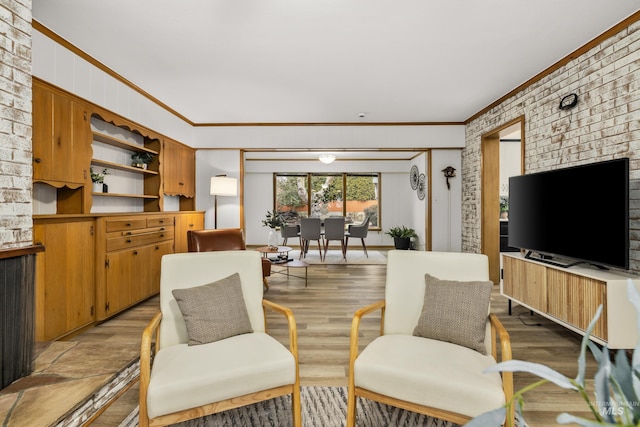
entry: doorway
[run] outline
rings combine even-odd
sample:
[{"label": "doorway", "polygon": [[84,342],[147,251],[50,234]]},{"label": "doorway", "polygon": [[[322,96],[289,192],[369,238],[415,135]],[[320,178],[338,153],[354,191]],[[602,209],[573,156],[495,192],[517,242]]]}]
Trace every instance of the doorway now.
[{"label": "doorway", "polygon": [[[505,204],[508,212],[508,177],[524,173],[524,116],[521,116],[483,135],[481,139],[481,186],[482,190],[481,201],[481,252],[489,257],[490,279],[496,284],[500,283],[500,233],[501,224],[508,220],[508,213],[506,218],[502,218]],[[507,143],[509,144],[509,149],[505,149]]]}]

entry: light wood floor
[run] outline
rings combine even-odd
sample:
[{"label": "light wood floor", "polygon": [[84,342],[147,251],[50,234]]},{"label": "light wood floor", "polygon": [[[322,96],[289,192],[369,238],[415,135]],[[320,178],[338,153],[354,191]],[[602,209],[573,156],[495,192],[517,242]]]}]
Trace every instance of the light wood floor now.
[{"label": "light wood floor", "polygon": [[[349,266],[324,265],[309,267],[308,288],[304,287],[304,280],[274,274],[270,281],[270,289],[265,294],[265,298],[290,307],[295,315],[298,327],[301,384],[308,385],[346,386],[350,323],[355,310],[372,302],[382,299],[386,267],[377,265]],[[511,317],[507,313],[507,303],[495,286],[491,311],[498,314],[511,336],[514,358],[546,364],[572,378],[576,376],[580,337],[573,333],[541,317],[532,315],[522,307],[515,306]],[[588,417],[585,404],[575,393],[547,384],[525,395],[525,417],[530,426],[554,426],[557,414],[563,412]],[[158,300],[156,296],[119,316],[74,338],[76,340],[101,340],[105,342],[139,342],[142,329],[158,308]],[[97,427],[116,426],[137,405],[138,391],[137,384],[92,424]],[[362,325],[363,336],[360,341],[365,344],[379,332],[379,315],[366,317]],[[268,314],[269,331],[283,342],[287,341],[284,321],[276,314]],[[515,373],[515,390],[536,381],[536,376]],[[595,363],[589,356],[587,378],[592,378],[596,368]]]}]

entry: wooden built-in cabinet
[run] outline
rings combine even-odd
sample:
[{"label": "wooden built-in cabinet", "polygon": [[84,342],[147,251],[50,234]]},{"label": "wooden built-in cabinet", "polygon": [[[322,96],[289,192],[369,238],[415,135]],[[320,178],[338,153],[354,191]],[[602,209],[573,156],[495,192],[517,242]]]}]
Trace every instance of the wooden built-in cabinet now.
[{"label": "wooden built-in cabinet", "polygon": [[169,214],[158,214],[156,215],[133,215],[113,216],[98,218],[97,223],[98,243],[96,253],[98,265],[96,280],[96,320],[103,320],[159,292],[160,261],[162,256],[174,252],[174,216]]},{"label": "wooden built-in cabinet", "polygon": [[40,220],[36,219],[33,226],[34,243],[46,247],[44,252],[36,256],[36,308],[35,331],[36,340],[41,341],[54,340],[93,323],[95,312],[95,266],[93,254],[95,250],[95,218],[78,217],[60,219],[52,218]]},{"label": "wooden built-in cabinet", "polygon": [[[192,229],[202,229],[204,225],[203,212],[195,212],[195,150],[35,77],[33,81],[33,183],[45,187],[44,192],[55,188],[56,210],[54,214],[34,215],[34,243],[45,245],[46,251],[36,257],[36,336],[38,340],[52,340],[62,338],[109,317],[159,292],[160,262],[163,255],[175,252],[187,252],[186,231]],[[108,192],[93,192],[90,171],[92,166],[95,170],[105,168],[120,174]],[[137,152],[151,153],[155,156],[146,169],[132,166],[130,156]],[[164,193],[179,197],[179,212],[164,212]],[[118,213],[95,212],[96,205],[104,205],[117,202]],[[116,191],[118,184],[135,191]],[[106,211],[115,209],[108,205]]]},{"label": "wooden built-in cabinet", "polygon": [[[166,137],[119,115],[36,78],[33,78],[33,182],[50,185],[56,189],[56,214],[86,214],[91,213],[95,198],[124,198],[133,201],[142,200],[144,212],[162,212],[164,208],[164,194],[179,197],[179,210],[192,212],[195,208],[195,150],[179,142]],[[113,169],[143,176],[143,190],[135,193],[118,191],[112,188],[107,192],[93,192],[90,171],[91,167]],[[94,156],[94,143],[107,145],[123,154],[126,161],[114,161]],[[136,152],[152,153],[155,157],[147,169],[132,167],[130,155]],[[92,120],[98,120],[113,127],[117,132],[113,135],[92,128]],[[120,134],[126,134],[139,136],[140,144],[132,143]],[[138,211],[136,204],[130,211]]]},{"label": "wooden built-in cabinet", "polygon": [[170,139],[165,139],[163,143],[164,162],[163,163],[163,187],[165,195],[178,196],[183,196],[189,198],[195,197],[195,153],[193,149]]},{"label": "wooden built-in cabinet", "polygon": [[190,230],[200,230],[204,229],[204,215],[201,213],[195,212],[193,213],[183,213],[176,215],[175,230],[175,253],[181,253],[188,252],[187,233]]},{"label": "wooden built-in cabinet", "polygon": [[89,126],[89,105],[62,92],[34,80],[33,87],[33,106],[32,149],[33,181],[47,184],[57,189],[57,213],[77,213],[88,212],[90,205],[83,193],[84,187],[91,184],[89,169],[91,155],[90,146],[87,142]]},{"label": "wooden built-in cabinet", "polygon": [[636,313],[627,296],[627,280],[632,279],[637,289],[640,290],[640,278],[622,273],[579,267],[564,268],[525,258],[519,253],[502,254],[503,267],[502,294],[511,300],[578,333],[583,335],[596,312],[598,306],[603,305],[603,311],[592,332],[591,339],[601,344],[607,343],[610,348],[635,348],[638,338],[635,326]]}]

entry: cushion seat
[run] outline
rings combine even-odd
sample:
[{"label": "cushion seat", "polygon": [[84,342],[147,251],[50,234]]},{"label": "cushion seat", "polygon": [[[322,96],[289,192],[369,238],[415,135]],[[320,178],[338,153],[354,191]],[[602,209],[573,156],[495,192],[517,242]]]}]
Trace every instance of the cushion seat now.
[{"label": "cushion seat", "polygon": [[437,340],[407,335],[393,334],[380,336],[372,341],[360,354],[354,363],[355,386],[398,399],[434,408],[438,408],[472,417],[504,405],[505,397],[500,373],[480,374],[485,368],[497,364],[492,355],[486,355],[462,346]]},{"label": "cushion seat", "polygon": [[194,346],[180,344],[160,349],[155,358],[150,379],[147,397],[148,411],[150,418],[200,406],[212,402],[217,402],[262,390],[296,383],[294,357],[290,351],[271,336],[261,332],[256,332],[236,336],[220,341]]}]

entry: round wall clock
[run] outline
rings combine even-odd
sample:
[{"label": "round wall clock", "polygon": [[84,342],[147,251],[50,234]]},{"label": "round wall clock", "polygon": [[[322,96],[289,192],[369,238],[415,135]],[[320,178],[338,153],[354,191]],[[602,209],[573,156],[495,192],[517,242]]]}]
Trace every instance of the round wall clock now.
[{"label": "round wall clock", "polygon": [[424,199],[426,195],[426,179],[425,174],[420,174],[419,176],[417,188],[417,195],[419,200],[424,200]]},{"label": "round wall clock", "polygon": [[419,171],[417,165],[413,165],[410,170],[410,179],[411,189],[416,190],[418,186],[419,175]]}]

